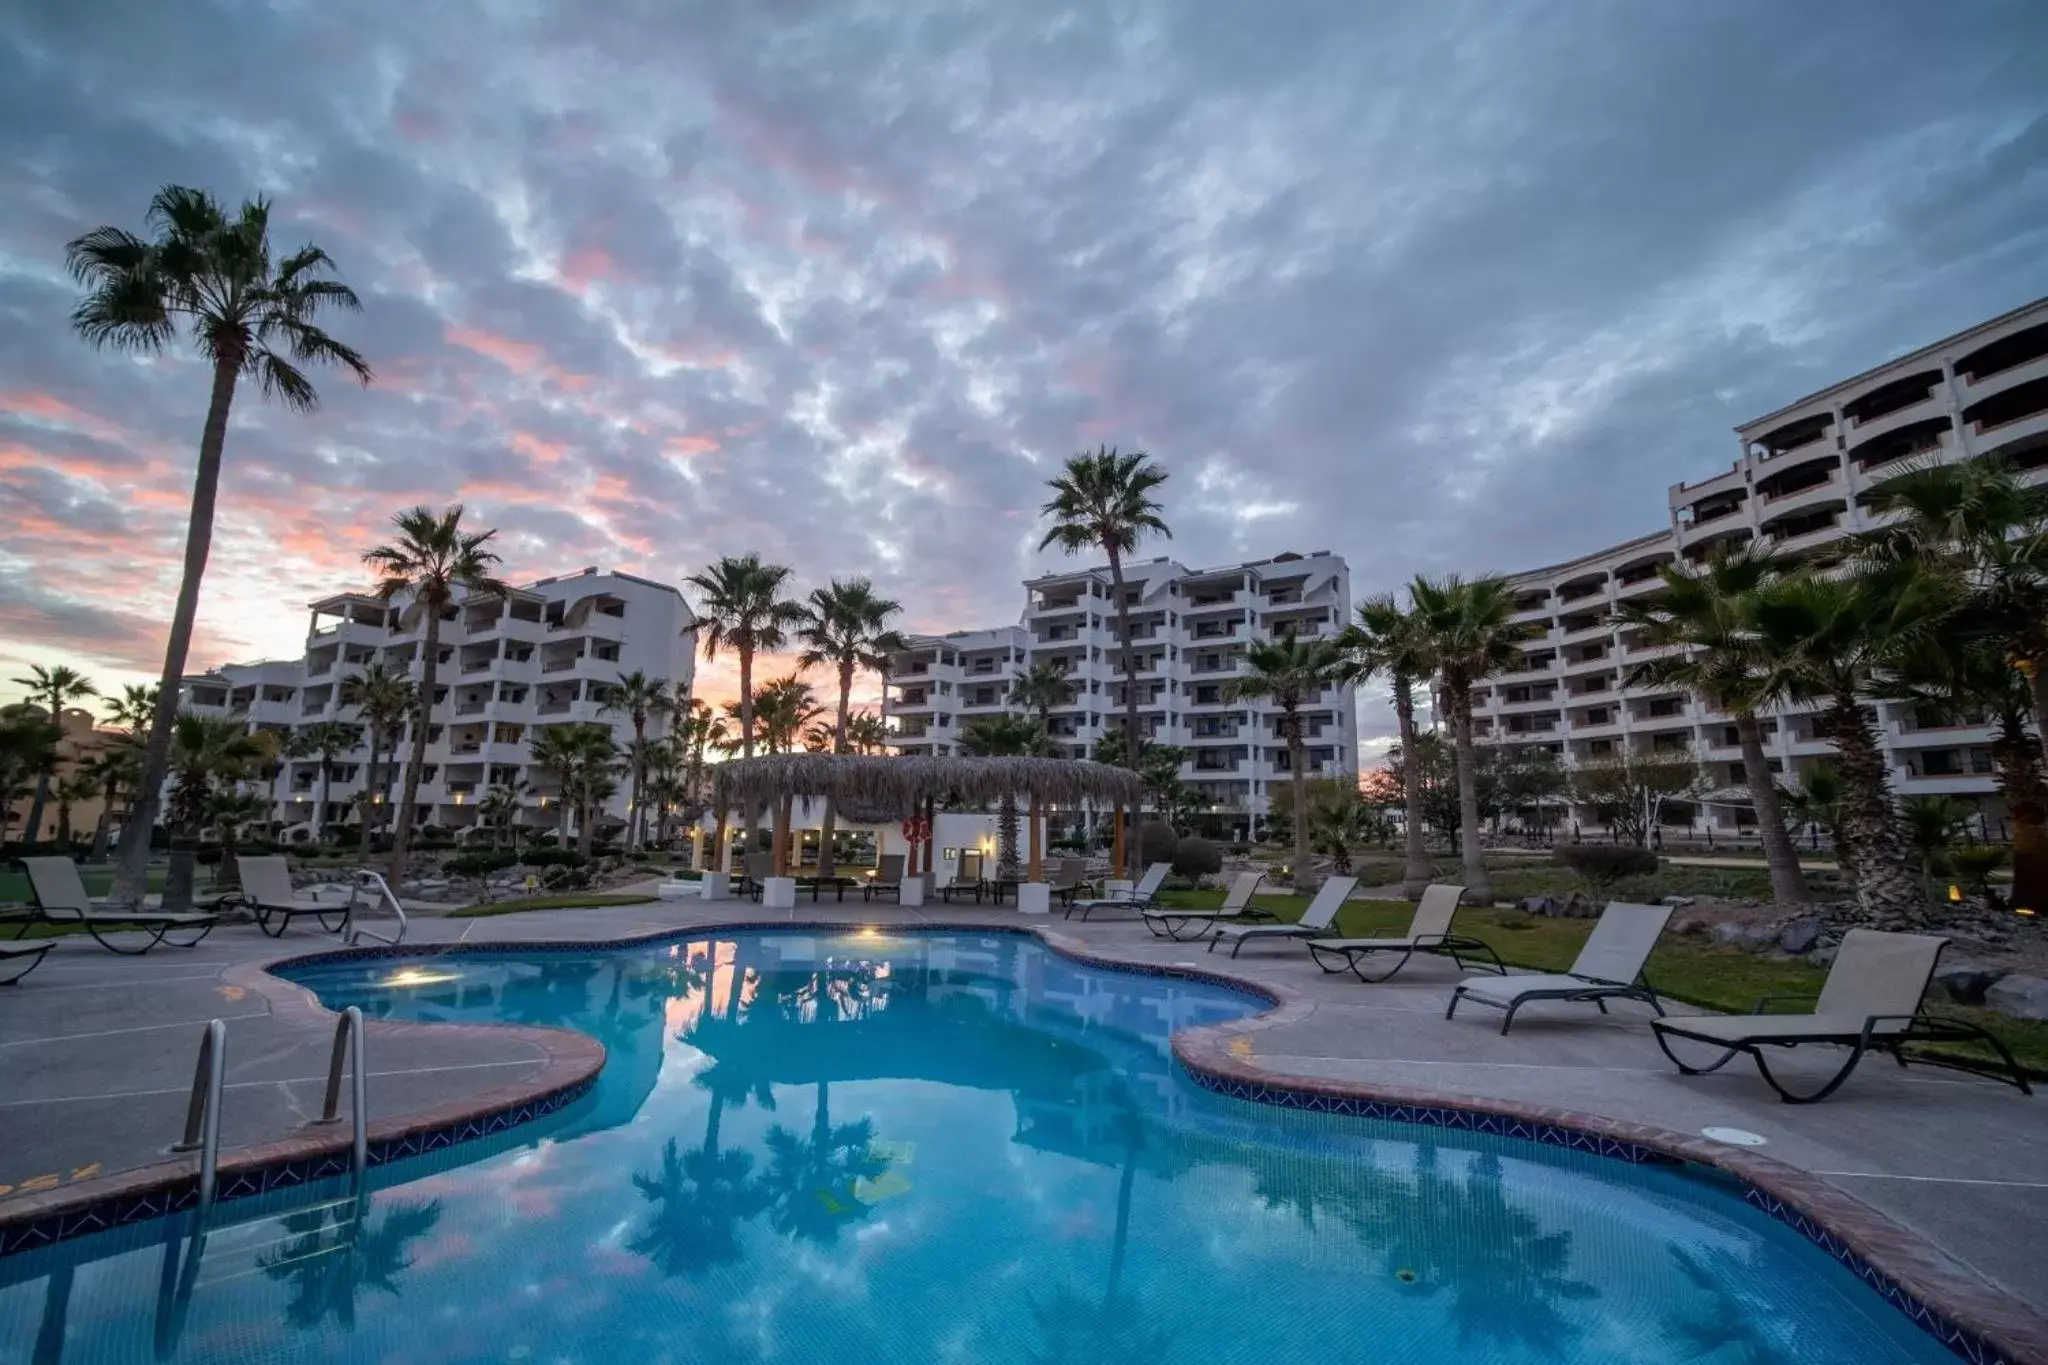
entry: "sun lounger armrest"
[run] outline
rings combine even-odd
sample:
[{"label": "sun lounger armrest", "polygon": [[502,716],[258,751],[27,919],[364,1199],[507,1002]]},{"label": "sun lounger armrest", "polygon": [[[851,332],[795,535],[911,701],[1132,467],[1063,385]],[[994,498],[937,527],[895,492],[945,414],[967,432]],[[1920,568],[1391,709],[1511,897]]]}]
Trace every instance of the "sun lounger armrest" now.
[{"label": "sun lounger armrest", "polygon": [[1871,1039],[1881,1024],[1892,1022],[1902,1022],[1909,1027],[1922,1020],[1923,1016],[1917,1012],[1910,1014],[1872,1015],[1866,1019],[1862,1033],[1866,1043]]},{"label": "sun lounger armrest", "polygon": [[1795,1003],[1804,1005],[1809,1013],[1818,1000],[1818,995],[1786,995],[1759,996],[1751,1011],[1752,1014],[1764,1014],[1784,1011],[1777,1011],[1772,1007],[1786,1003]]}]

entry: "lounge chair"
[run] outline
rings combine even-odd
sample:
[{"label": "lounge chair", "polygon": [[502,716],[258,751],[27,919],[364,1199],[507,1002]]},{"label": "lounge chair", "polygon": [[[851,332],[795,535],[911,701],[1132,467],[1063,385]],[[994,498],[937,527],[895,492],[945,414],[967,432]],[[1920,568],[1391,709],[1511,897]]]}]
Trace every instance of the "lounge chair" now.
[{"label": "lounge chair", "polygon": [[1142,912],[1145,925],[1156,937],[1163,935],[1178,941],[1189,926],[1196,926],[1199,932],[1205,932],[1216,924],[1228,921],[1274,920],[1272,913],[1251,904],[1251,898],[1264,877],[1264,872],[1247,871],[1236,875],[1220,908],[1187,910],[1155,906]]},{"label": "lounge chair", "polygon": [[[1449,955],[1460,968],[1469,967],[1464,955],[1488,959],[1493,970],[1502,974],[1506,971],[1490,946],[1480,939],[1451,933],[1453,921],[1464,887],[1434,883],[1425,889],[1405,936],[1385,938],[1315,938],[1307,946],[1314,961],[1327,973],[1349,969],[1364,982],[1379,982],[1393,977],[1416,953]],[[1399,954],[1389,968],[1369,976],[1362,965],[1377,954]]]},{"label": "lounge chair", "polygon": [[0,974],[12,971],[10,975],[0,975],[0,985],[9,985],[17,983],[38,965],[54,945],[52,940],[46,940],[0,944]]},{"label": "lounge chair", "polygon": [[1059,898],[1064,904],[1071,904],[1089,885],[1087,876],[1088,858],[1062,858],[1049,885],[1049,894]]},{"label": "lounge chair", "polygon": [[1444,1017],[1452,1018],[1459,1004],[1467,999],[1505,1010],[1499,1032],[1505,1036],[1519,1007],[1537,1000],[1593,1002],[1605,1015],[1607,999],[1640,999],[1661,1017],[1665,1010],[1643,975],[1647,959],[1668,922],[1672,907],[1611,902],[1603,912],[1571,968],[1565,973],[1472,977],[1455,988]]},{"label": "lounge chair", "polygon": [[[220,922],[218,913],[198,912],[168,913],[93,902],[86,892],[75,863],[65,856],[38,856],[19,859],[27,874],[41,918],[53,924],[79,924],[108,950],[131,955],[145,954],[160,943],[189,948],[195,946]],[[150,935],[142,947],[128,947],[110,940],[106,935],[133,931]],[[167,937],[171,932],[197,931],[190,939],[182,940]]]},{"label": "lounge chair", "polygon": [[766,879],[773,874],[773,853],[751,853],[744,856],[742,865],[743,869],[739,891],[754,901],[760,901],[764,895]]},{"label": "lounge chair", "polygon": [[1327,933],[1333,924],[1338,910],[1357,885],[1357,877],[1333,877],[1326,879],[1298,921],[1291,923],[1243,925],[1216,924],[1210,937],[1208,951],[1212,953],[1220,942],[1229,941],[1233,944],[1231,955],[1234,959],[1248,941],[1271,939],[1313,938]]},{"label": "lounge chair", "polygon": [[964,850],[958,855],[955,873],[945,886],[939,888],[939,893],[948,904],[955,894],[972,894],[977,903],[981,900],[984,889],[982,882],[983,856],[980,851]]},{"label": "lounge chair", "polygon": [[886,895],[900,900],[901,887],[904,875],[905,854],[884,854],[880,857],[876,875],[863,889],[863,901],[872,901],[877,895]]},{"label": "lounge chair", "polygon": [[[2006,1074],[2000,1078],[2031,1094],[2027,1078],[2004,1044],[1986,1029],[1964,1020],[1932,1017],[1919,1012],[1946,938],[1856,928],[1846,933],[1810,1013],[1767,1015],[1768,1006],[1797,997],[1764,997],[1750,1015],[1664,1018],[1651,1021],[1654,1035],[1667,1056],[1687,1075],[1712,1073],[1741,1052],[1752,1056],[1763,1079],[1788,1103],[1816,1102],[1835,1092],[1869,1051],[1889,1052],[1902,1067],[1906,1065],[1905,1043],[1980,1041],[1997,1053]],[[1797,1094],[1773,1075],[1762,1052],[1765,1047],[1790,1048],[1807,1044],[1830,1044],[1851,1049],[1841,1067],[1818,1090]],[[1680,1059],[1669,1045],[1672,1038],[1682,1038],[1724,1049],[1720,1058],[1699,1067]],[[1981,1068],[1921,1054],[1913,1059],[1924,1064],[1976,1071]]]},{"label": "lounge chair", "polygon": [[1078,909],[1085,922],[1096,909],[1126,909],[1142,911],[1150,907],[1171,867],[1169,861],[1150,864],[1136,886],[1127,891],[1118,892],[1102,897],[1073,899],[1067,906],[1065,917],[1070,920]]},{"label": "lounge chair", "polygon": [[283,856],[243,857],[236,859],[243,890],[240,901],[251,910],[260,929],[270,936],[281,937],[296,916],[311,915],[317,918],[323,930],[332,933],[341,929],[347,918],[347,905],[298,895],[293,888],[288,863]]}]

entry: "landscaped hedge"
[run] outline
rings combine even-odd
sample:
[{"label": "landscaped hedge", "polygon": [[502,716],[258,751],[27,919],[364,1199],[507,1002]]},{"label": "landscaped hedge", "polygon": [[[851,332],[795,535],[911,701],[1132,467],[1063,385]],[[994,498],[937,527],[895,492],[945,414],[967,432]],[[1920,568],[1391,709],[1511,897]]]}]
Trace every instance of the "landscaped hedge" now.
[{"label": "landscaped hedge", "polygon": [[1659,857],[1651,850],[1630,844],[1582,844],[1558,846],[1553,855],[1557,862],[1569,868],[1596,891],[1606,890],[1625,877],[1651,875],[1659,870]]},{"label": "landscaped hedge", "polygon": [[1206,839],[1192,837],[1179,840],[1173,855],[1173,872],[1178,876],[1194,879],[1218,875],[1221,871],[1222,853],[1218,845]]}]

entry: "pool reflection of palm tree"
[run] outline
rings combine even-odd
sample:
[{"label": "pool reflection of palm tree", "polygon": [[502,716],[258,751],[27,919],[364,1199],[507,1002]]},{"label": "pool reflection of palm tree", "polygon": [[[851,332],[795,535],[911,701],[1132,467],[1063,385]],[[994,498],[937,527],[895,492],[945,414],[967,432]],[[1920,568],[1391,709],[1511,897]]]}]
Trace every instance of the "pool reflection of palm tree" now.
[{"label": "pool reflection of palm tree", "polygon": [[1677,1245],[1668,1248],[1682,1275],[1704,1294],[1704,1301],[1696,1310],[1675,1312],[1666,1319],[1666,1335],[1686,1348],[1688,1360],[1711,1361],[1716,1365],[1789,1365],[1810,1355],[1799,1348],[1795,1327],[1789,1329],[1790,1342],[1773,1341],[1767,1333],[1769,1327],[1787,1328],[1790,1320],[1770,1306],[1763,1295],[1745,1294],[1743,1286],[1758,1284],[1757,1273],[1737,1257],[1725,1252],[1706,1252],[1696,1258]]},{"label": "pool reflection of palm tree", "polygon": [[1419,1297],[1450,1290],[1450,1317],[1461,1344],[1519,1345],[1540,1356],[1563,1357],[1580,1329],[1560,1305],[1598,1297],[1595,1287],[1570,1278],[1571,1232],[1546,1229],[1536,1216],[1508,1201],[1501,1160],[1492,1153],[1478,1155],[1461,1176],[1440,1170],[1434,1144],[1419,1144],[1411,1179],[1377,1177],[1347,1190],[1340,1214],[1368,1244],[1386,1247],[1387,1274]]},{"label": "pool reflection of palm tree", "polygon": [[1120,1285],[1126,1267],[1135,1180],[1145,1142],[1144,1126],[1120,1086],[1112,1102],[1119,1106],[1113,1122],[1122,1147],[1113,1239],[1102,1295],[1099,1300],[1062,1286],[1044,1303],[1030,1306],[1043,1338],[1043,1347],[1034,1359],[1042,1365],[1093,1365],[1110,1360],[1122,1365],[1141,1365],[1167,1359],[1172,1335],[1146,1325],[1141,1302]]},{"label": "pool reflection of palm tree", "polygon": [[292,1327],[311,1329],[330,1317],[342,1328],[354,1327],[357,1289],[365,1286],[398,1296],[397,1277],[412,1265],[407,1246],[433,1229],[441,1213],[439,1201],[393,1205],[373,1227],[370,1221],[370,1197],[366,1194],[359,1200],[282,1217],[279,1221],[294,1236],[278,1248],[258,1258],[258,1267],[271,1279],[291,1286],[284,1317]]},{"label": "pool reflection of palm tree", "polygon": [[716,1149],[715,1123],[704,1147],[681,1153],[673,1137],[665,1143],[660,1171],[652,1176],[635,1173],[632,1178],[636,1190],[656,1208],[646,1227],[627,1245],[632,1252],[648,1257],[664,1276],[694,1275],[740,1257],[737,1228],[767,1207],[771,1195],[753,1176],[753,1157],[745,1152]]},{"label": "pool reflection of palm tree", "polygon": [[853,1123],[833,1125],[829,1112],[829,1082],[819,1080],[813,1126],[808,1138],[777,1124],[766,1137],[771,1161],[765,1178],[774,1198],[769,1221],[778,1232],[822,1245],[834,1245],[843,1226],[864,1219],[872,1208],[856,1195],[857,1181],[877,1179],[890,1166],[887,1158],[874,1151],[875,1136],[871,1119],[863,1118]]}]

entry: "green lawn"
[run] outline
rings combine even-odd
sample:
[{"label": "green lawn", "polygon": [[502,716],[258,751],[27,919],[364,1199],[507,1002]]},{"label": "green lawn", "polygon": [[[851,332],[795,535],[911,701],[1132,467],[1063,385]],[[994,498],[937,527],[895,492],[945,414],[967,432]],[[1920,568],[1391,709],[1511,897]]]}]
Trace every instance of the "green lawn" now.
[{"label": "green lawn", "polygon": [[[1728,1012],[1748,1012],[1760,996],[1817,994],[1826,972],[1806,963],[1717,946],[1702,937],[1665,934],[1651,957],[1646,976],[1659,992],[1675,1000]],[[1547,971],[1568,969],[1593,926],[1594,920],[1539,917],[1520,912],[1467,907],[1457,913],[1458,930],[1485,941],[1511,966]],[[1996,1012],[1943,1003],[1936,1011],[1980,1023],[2002,1039],[2031,1071],[2048,1072],[2048,1024],[2016,1020]],[[1411,902],[1353,900],[1341,909],[1336,926],[1344,937],[1384,936],[1405,931],[1414,910]],[[1308,902],[1302,895],[1261,895],[1254,902],[1285,920],[1296,920]],[[1211,908],[1221,903],[1221,890],[1163,892],[1160,900],[1187,908]]]},{"label": "green lawn", "polygon": [[586,908],[650,903],[658,898],[641,894],[589,893],[528,897],[475,904],[450,912],[451,917],[484,917],[540,910]]},{"label": "green lawn", "polygon": [[[14,869],[0,870],[0,904],[28,902],[31,898],[29,882],[25,873]],[[110,866],[81,868],[81,878],[89,895],[96,897],[104,896],[111,888],[114,878],[114,869]],[[161,892],[166,872],[160,867],[153,867],[147,874],[147,889],[152,892]],[[203,884],[206,879],[203,870],[200,880]]]}]

